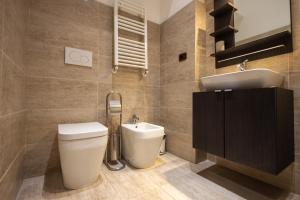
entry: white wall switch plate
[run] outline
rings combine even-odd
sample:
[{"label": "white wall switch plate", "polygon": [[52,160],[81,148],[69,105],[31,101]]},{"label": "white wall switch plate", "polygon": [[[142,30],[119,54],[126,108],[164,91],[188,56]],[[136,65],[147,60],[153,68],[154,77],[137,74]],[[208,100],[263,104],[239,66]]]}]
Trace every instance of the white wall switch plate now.
[{"label": "white wall switch plate", "polygon": [[80,66],[92,67],[92,59],[93,53],[90,51],[73,48],[69,47],[65,47],[65,64],[79,65]]}]

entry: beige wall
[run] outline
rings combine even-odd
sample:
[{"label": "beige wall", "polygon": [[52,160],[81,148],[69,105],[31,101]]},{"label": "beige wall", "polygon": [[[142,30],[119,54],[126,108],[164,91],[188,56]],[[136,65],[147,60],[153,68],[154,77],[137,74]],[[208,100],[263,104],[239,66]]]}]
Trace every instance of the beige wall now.
[{"label": "beige wall", "polygon": [[[274,176],[252,169],[248,167],[236,164],[213,156],[208,157],[215,160],[220,164],[236,170],[240,172],[257,178],[280,187],[288,189],[294,189],[298,194],[300,191],[300,151],[300,136],[299,138],[300,130],[299,121],[300,117],[299,113],[300,104],[299,100],[300,88],[300,75],[299,71],[300,67],[300,26],[299,22],[300,16],[300,4],[298,0],[292,0],[293,29],[294,51],[293,53],[278,56],[255,61],[249,63],[249,69],[260,67],[268,68],[279,72],[286,77],[283,87],[294,90],[295,94],[295,152],[296,150],[295,164],[286,169],[278,176]],[[206,20],[207,27],[206,40],[206,69],[200,70],[199,74],[199,78],[204,76],[223,73],[226,72],[236,71],[238,69],[234,66],[231,66],[219,69],[215,69],[215,62],[213,58],[209,56],[214,50],[214,39],[208,35],[213,31],[213,18],[208,13],[213,7],[213,0],[206,0],[206,9],[207,13]]]},{"label": "beige wall", "polygon": [[[113,51],[113,8],[95,1],[69,0],[32,0],[30,4],[30,14],[27,21],[26,49],[25,56],[27,94],[26,99],[28,111],[27,118],[27,149],[25,163],[25,176],[30,177],[44,174],[47,169],[59,167],[59,154],[57,144],[57,124],[62,123],[70,123],[94,121],[105,123],[105,100],[107,93],[113,89],[120,92],[123,96],[124,102],[124,122],[128,121],[134,113],[138,114],[142,120],[159,122],[159,49],[159,25],[149,22],[149,46],[150,52],[149,65],[150,75],[146,78],[142,78],[139,70],[120,69],[117,74],[112,75]],[[64,46],[89,50],[93,52],[93,69],[89,68],[64,64]]]},{"label": "beige wall", "polygon": [[1,199],[14,199],[20,186],[23,174],[22,163],[25,147],[25,128],[24,124],[26,111],[24,102],[25,92],[25,76],[23,60],[23,45],[25,29],[25,16],[27,11],[26,8],[25,0],[0,0],[0,189]]},{"label": "beige wall", "polygon": [[160,122],[160,56],[160,26],[152,22],[148,22],[148,45],[149,73],[147,77],[143,77],[140,70],[133,69],[127,68],[119,68],[119,72],[113,75],[113,90],[121,93],[123,97],[124,111],[123,122],[130,122],[133,114],[139,115],[140,121],[143,121],[159,124]]},{"label": "beige wall", "polygon": [[[196,9],[201,9],[201,4],[204,11],[204,4],[202,4],[197,1],[194,1],[188,5],[161,25],[161,79],[160,83],[161,89],[161,122],[165,129],[167,136],[167,150],[172,153],[192,162],[196,162],[199,158],[198,152],[192,148],[192,92],[198,90],[198,81],[196,77],[200,63],[205,55],[205,28],[205,24],[197,21],[195,15]],[[179,62],[178,55],[185,52],[187,53],[187,61]],[[196,57],[196,50],[201,52],[202,55]],[[199,38],[200,42],[196,44],[196,37]],[[199,29],[195,29],[196,23],[199,27]]]}]

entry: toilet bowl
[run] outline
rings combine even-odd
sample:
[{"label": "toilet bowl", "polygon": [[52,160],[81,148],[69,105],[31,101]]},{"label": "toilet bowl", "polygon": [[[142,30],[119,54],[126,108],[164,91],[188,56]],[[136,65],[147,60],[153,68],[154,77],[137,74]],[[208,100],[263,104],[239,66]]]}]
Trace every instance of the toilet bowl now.
[{"label": "toilet bowl", "polygon": [[143,122],[135,124],[122,124],[122,152],[124,157],[127,162],[134,167],[139,168],[147,168],[153,165],[158,156],[160,151],[160,147],[164,136],[164,128],[160,126],[155,125]]},{"label": "toilet bowl", "polygon": [[108,136],[108,129],[100,123],[96,122],[89,123],[69,124],[60,124],[58,127],[58,137],[59,149],[61,164],[63,179],[64,184],[66,188],[71,189],[79,189],[88,186],[93,183],[97,181],[100,175],[101,167],[107,144]]}]

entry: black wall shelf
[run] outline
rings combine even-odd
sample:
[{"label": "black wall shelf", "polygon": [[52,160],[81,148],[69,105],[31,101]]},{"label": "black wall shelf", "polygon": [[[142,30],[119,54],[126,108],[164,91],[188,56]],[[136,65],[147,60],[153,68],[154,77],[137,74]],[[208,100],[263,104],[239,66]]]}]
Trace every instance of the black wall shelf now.
[{"label": "black wall shelf", "polygon": [[226,34],[230,34],[238,32],[239,31],[232,26],[228,25],[229,26],[226,26],[217,30],[209,35],[213,36],[211,37],[218,37]]},{"label": "black wall shelf", "polygon": [[232,3],[228,2],[226,3],[220,7],[216,9],[211,11],[209,14],[214,17],[220,16],[224,14],[229,12],[233,12],[237,10]]},{"label": "black wall shelf", "polygon": [[248,43],[235,47],[227,49],[223,51],[217,52],[210,55],[216,58],[216,64],[217,68],[231,65],[240,63],[247,59],[250,60],[254,60],[282,54],[290,52],[293,50],[292,41],[292,35],[289,31],[286,31],[261,39]]},{"label": "black wall shelf", "polygon": [[229,49],[235,46],[235,33],[239,31],[238,30],[234,28],[234,12],[237,10],[232,3],[227,0],[214,0],[214,10],[210,12],[210,15],[214,17],[214,32],[209,35],[215,38],[215,43],[219,42],[220,41],[224,41],[225,49]]},{"label": "black wall shelf", "polygon": [[236,46],[235,37],[235,33],[239,31],[235,28],[234,21],[234,13],[238,9],[233,5],[232,0],[214,0],[214,9],[209,14],[214,17],[214,32],[209,35],[214,37],[215,43],[220,41],[224,41],[225,47],[225,51],[215,52],[210,55],[215,58],[215,64],[216,68],[224,67],[240,63],[247,59],[247,60],[251,61],[265,58],[282,54],[289,53],[293,51],[293,41],[292,28],[288,30],[260,39],[240,45]]}]

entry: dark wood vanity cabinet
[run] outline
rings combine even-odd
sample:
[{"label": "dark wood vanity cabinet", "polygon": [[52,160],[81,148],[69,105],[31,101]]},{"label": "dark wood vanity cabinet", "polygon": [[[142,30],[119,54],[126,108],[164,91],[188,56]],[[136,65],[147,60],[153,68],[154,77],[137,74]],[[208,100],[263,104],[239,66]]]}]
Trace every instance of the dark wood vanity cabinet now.
[{"label": "dark wood vanity cabinet", "polygon": [[293,92],[289,90],[278,88],[263,88],[259,89],[252,89],[216,92],[202,92],[193,94],[193,144],[194,148],[219,156],[232,161],[250,166],[273,174],[277,174],[294,161],[294,127],[293,104]]},{"label": "dark wood vanity cabinet", "polygon": [[194,102],[193,107],[193,130],[194,134],[193,141],[194,147],[221,157],[224,157],[224,95],[220,92],[206,92],[204,93],[194,93],[193,102]]}]

